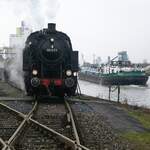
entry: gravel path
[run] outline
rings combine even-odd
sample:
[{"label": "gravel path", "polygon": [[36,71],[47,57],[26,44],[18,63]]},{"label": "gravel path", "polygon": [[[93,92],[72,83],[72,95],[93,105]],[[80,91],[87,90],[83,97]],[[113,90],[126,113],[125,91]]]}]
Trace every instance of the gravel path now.
[{"label": "gravel path", "polygon": [[90,106],[89,104],[77,102],[73,104],[72,103],[72,108],[75,112],[75,114],[77,122],[79,129],[80,135],[82,139],[83,144],[92,150],[126,150],[130,149],[128,143],[120,140],[116,133],[113,130],[109,122],[108,122],[106,117],[104,117],[104,115],[94,110],[93,106]]},{"label": "gravel path", "polygon": [[92,108],[94,112],[95,112],[102,115],[103,117],[104,115],[107,119],[107,120],[112,127],[114,129],[120,132],[131,132],[129,131],[136,132],[143,132],[147,130],[134,118],[130,116],[129,115],[124,109],[112,103],[109,103],[105,102],[103,103],[99,103],[101,104],[95,103],[88,103],[88,106]]}]

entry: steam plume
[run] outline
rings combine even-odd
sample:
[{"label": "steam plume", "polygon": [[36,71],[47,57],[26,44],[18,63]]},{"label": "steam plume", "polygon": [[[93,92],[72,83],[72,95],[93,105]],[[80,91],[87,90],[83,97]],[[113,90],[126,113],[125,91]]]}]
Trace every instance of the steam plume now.
[{"label": "steam plume", "polygon": [[[16,16],[21,20],[25,20],[25,23],[26,21],[28,27],[33,29],[36,30],[42,29],[44,26],[44,24],[46,24],[49,22],[55,22],[56,16],[57,13],[60,6],[60,1],[58,0],[25,0],[27,1],[21,0],[2,0],[0,3],[1,4],[6,7],[7,10],[10,11]],[[16,54],[15,59],[14,58],[7,68],[7,71],[8,69],[10,79],[22,89],[24,89],[24,82],[22,68],[22,50],[23,50],[26,37],[22,40],[20,42],[18,47],[18,41],[15,41],[17,42],[13,44],[16,45],[14,48]]]}]

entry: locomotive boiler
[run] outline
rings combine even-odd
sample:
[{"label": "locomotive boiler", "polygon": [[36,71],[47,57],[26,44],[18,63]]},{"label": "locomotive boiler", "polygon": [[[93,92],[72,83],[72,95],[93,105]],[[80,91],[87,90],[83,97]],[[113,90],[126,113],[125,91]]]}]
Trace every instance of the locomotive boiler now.
[{"label": "locomotive boiler", "polygon": [[64,33],[56,30],[56,25],[52,23],[49,23],[47,29],[45,29],[30,34],[26,41],[25,47],[23,51],[23,63],[24,79],[26,91],[28,95],[43,95],[58,96],[62,97],[65,95],[71,96],[74,95],[77,87],[78,62],[78,51],[73,51],[71,41],[69,37]]}]

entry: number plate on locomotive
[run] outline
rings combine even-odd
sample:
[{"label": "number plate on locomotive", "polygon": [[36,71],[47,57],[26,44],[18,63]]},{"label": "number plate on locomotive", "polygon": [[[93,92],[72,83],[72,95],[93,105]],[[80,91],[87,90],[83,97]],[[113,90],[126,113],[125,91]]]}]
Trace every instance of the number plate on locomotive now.
[{"label": "number plate on locomotive", "polygon": [[58,52],[58,49],[54,48],[54,49],[49,48],[45,50],[48,52]]}]

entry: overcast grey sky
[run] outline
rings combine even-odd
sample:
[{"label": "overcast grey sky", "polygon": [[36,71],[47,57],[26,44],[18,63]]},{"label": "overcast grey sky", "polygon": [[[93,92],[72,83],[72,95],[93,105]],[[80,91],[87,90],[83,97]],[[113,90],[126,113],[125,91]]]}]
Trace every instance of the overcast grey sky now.
[{"label": "overcast grey sky", "polygon": [[10,33],[15,33],[15,28],[20,25],[21,20],[25,20],[28,24],[33,25],[33,29],[39,29],[46,26],[47,22],[56,22],[57,26],[57,29],[66,32],[71,38],[74,49],[84,54],[86,60],[92,61],[94,55],[101,56],[102,60],[106,59],[108,55],[112,57],[116,56],[117,52],[124,50],[128,51],[129,57],[131,61],[136,62],[141,62],[146,58],[150,63],[150,0],[25,0],[0,0],[0,46],[8,45],[8,38]]}]

